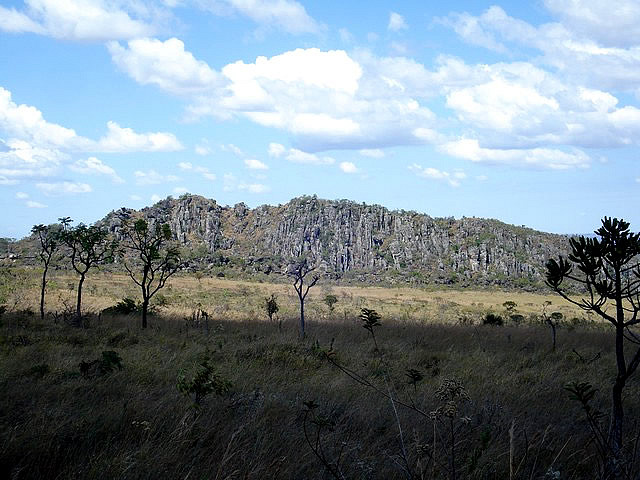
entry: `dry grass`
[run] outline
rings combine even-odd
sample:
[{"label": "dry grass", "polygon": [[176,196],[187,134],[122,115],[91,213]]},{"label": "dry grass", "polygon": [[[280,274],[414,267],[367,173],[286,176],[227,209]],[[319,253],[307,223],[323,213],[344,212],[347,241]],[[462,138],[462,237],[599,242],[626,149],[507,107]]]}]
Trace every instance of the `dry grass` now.
[{"label": "dry grass", "polygon": [[[424,289],[405,287],[392,288],[325,285],[321,282],[310,291],[306,306],[316,319],[331,320],[357,315],[362,307],[373,308],[390,318],[423,323],[436,319],[441,323],[456,323],[463,319],[478,323],[487,313],[506,314],[503,302],[512,301],[517,304],[517,312],[527,317],[540,316],[544,302],[550,302],[547,312],[560,311],[567,319],[584,317],[584,312],[552,294],[532,293],[519,291],[456,289],[452,288]],[[297,316],[298,300],[292,287],[285,277],[279,278],[284,283],[263,283],[215,278],[204,278],[197,280],[193,275],[178,275],[171,278],[167,285],[152,302],[166,315],[180,317],[189,315],[199,307],[215,316],[230,319],[265,319],[264,299],[273,293],[277,295],[281,317],[290,318]],[[88,311],[99,311],[114,304],[125,297],[140,299],[140,292],[126,275],[95,271],[88,275],[85,285],[83,299]],[[9,294],[5,302],[18,308],[38,310],[39,291],[37,270],[17,270],[22,277],[20,281],[14,283],[14,292]],[[48,290],[47,305],[50,310],[59,310],[75,303],[76,277],[69,272],[57,271],[52,274]],[[338,302],[332,315],[323,300],[328,293],[336,295]]]},{"label": "dry grass", "polygon": [[[317,287],[308,314],[308,338],[298,340],[294,301],[288,285],[177,277],[165,294],[168,304],[143,332],[136,316],[91,318],[86,329],[76,329],[48,318],[43,322],[20,309],[36,305],[37,280],[30,272],[3,286],[17,308],[0,319],[0,477],[16,479],[55,478],[104,478],[319,479],[331,478],[304,440],[304,402],[312,399],[319,405],[315,412],[331,421],[333,426],[322,430],[320,440],[329,461],[335,461],[342,450],[341,471],[347,479],[382,479],[405,478],[397,423],[403,427],[407,463],[417,478],[450,479],[447,422],[433,420],[401,406],[396,419],[387,397],[355,382],[327,361],[325,354],[332,343],[336,361],[406,404],[413,404],[428,414],[445,404],[436,394],[444,379],[456,379],[463,384],[469,400],[459,402],[454,418],[458,479],[506,479],[512,464],[515,479],[543,479],[548,471],[559,471],[562,479],[596,479],[597,459],[582,412],[562,388],[568,381],[587,381],[601,389],[595,405],[606,412],[614,362],[610,330],[600,323],[567,324],[559,330],[557,351],[551,351],[549,330],[538,322],[500,327],[455,323],[461,314],[478,315],[490,309],[501,313],[505,299],[517,302],[522,313],[550,298],[559,311],[557,298],[510,292],[474,292],[332,287],[340,302],[333,316],[319,300],[327,292]],[[190,373],[205,354],[233,387],[228,394],[207,397],[198,413],[176,387],[180,372]],[[123,276],[91,275],[85,301],[87,310],[97,311],[134,292]],[[80,374],[79,363],[99,358],[106,349],[118,352],[125,368],[107,375],[87,378]],[[382,312],[382,325],[376,331],[381,352],[377,352],[355,314],[362,305]],[[640,410],[640,386],[635,378],[628,386],[626,400],[627,438],[632,438]],[[284,310],[282,330],[266,321],[260,302],[272,292],[278,295]],[[207,329],[184,321],[197,303],[215,313]],[[53,279],[50,305],[72,293],[66,285],[72,278],[62,274]],[[405,374],[412,367],[425,376],[413,389]],[[404,307],[413,304],[422,306],[406,317]]]}]

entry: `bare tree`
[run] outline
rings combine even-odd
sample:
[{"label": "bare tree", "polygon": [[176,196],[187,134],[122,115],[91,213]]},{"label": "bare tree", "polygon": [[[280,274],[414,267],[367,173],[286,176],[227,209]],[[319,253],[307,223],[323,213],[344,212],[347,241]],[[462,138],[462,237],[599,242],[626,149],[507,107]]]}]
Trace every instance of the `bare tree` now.
[{"label": "bare tree", "polygon": [[43,264],[43,271],[41,285],[40,312],[41,319],[44,320],[45,312],[45,299],[47,280],[47,275],[49,267],[55,253],[59,246],[60,234],[59,236],[60,230],[52,226],[46,226],[42,224],[33,226],[31,233],[37,235],[40,242],[40,251],[39,256]]},{"label": "bare tree", "polygon": [[107,230],[101,227],[93,225],[87,226],[81,223],[74,228],[69,228],[70,219],[66,217],[60,220],[63,226],[61,234],[61,238],[70,251],[70,257],[72,266],[80,277],[78,282],[77,293],[76,313],[74,321],[76,326],[80,326],[81,322],[81,314],[82,288],[88,271],[93,267],[106,262],[112,259],[116,245],[114,241],[109,242]]},{"label": "bare tree", "polygon": [[[609,429],[606,440],[606,451],[605,478],[620,479],[624,474],[623,431],[624,422],[623,391],[627,382],[640,365],[640,337],[634,327],[640,323],[640,263],[637,258],[640,253],[640,234],[630,233],[628,221],[604,217],[601,228],[595,231],[598,238],[577,237],[569,240],[571,251],[567,258],[552,259],[547,262],[547,284],[566,300],[588,312],[593,312],[611,324],[615,330],[615,349],[617,372],[612,389],[612,402]],[[584,287],[587,295],[578,301],[570,297],[563,283],[566,278]],[[627,360],[628,346],[631,350],[630,360]],[[614,311],[610,313],[611,306]]]},{"label": "bare tree", "polygon": [[148,309],[151,299],[160,289],[164,287],[166,282],[178,269],[180,265],[180,255],[178,247],[174,245],[166,246],[172,237],[169,225],[157,223],[151,229],[145,219],[137,219],[132,226],[128,219],[122,218],[123,222],[121,232],[124,238],[123,248],[133,253],[130,259],[123,255],[125,268],[134,283],[141,288],[142,296],[142,328],[147,328],[147,321]]},{"label": "bare tree", "polygon": [[305,333],[304,303],[309,290],[318,283],[319,277],[316,275],[313,276],[311,282],[305,286],[304,284],[306,276],[315,270],[315,268],[309,265],[307,258],[302,258],[289,265],[287,273],[294,281],[293,285],[299,298],[300,308],[300,337],[304,339]]}]

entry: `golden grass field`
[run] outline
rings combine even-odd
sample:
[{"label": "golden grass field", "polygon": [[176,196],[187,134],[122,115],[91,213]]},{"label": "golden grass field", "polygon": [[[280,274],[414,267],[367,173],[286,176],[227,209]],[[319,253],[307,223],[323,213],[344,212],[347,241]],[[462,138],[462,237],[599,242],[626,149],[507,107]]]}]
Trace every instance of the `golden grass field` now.
[{"label": "golden grass field", "polygon": [[[558,311],[567,319],[585,317],[584,312],[553,293],[533,293],[513,290],[485,289],[462,289],[433,286],[426,289],[407,287],[346,286],[325,284],[321,280],[310,292],[305,304],[309,317],[323,321],[345,317],[356,316],[363,307],[374,309],[385,317],[400,321],[454,323],[464,320],[469,323],[476,323],[488,313],[503,315],[507,312],[503,302],[512,301],[518,304],[514,312],[529,318],[540,315],[545,302],[550,302],[546,313]],[[284,318],[296,317],[298,310],[298,299],[292,286],[284,276],[278,278],[280,284],[218,278],[200,278],[187,274],[173,276],[152,301],[159,313],[173,317],[189,316],[194,310],[203,309],[215,318],[266,320],[264,302],[266,297],[275,294],[280,308],[279,315]],[[137,300],[141,297],[139,290],[127,275],[96,271],[89,272],[83,290],[84,311],[98,312],[127,297]],[[15,270],[16,279],[8,282],[5,303],[18,309],[38,310],[40,271],[36,269]],[[77,277],[70,271],[53,271],[49,276],[47,295],[47,310],[56,311],[75,305]],[[331,313],[324,301],[326,294],[336,295],[338,301]]]}]

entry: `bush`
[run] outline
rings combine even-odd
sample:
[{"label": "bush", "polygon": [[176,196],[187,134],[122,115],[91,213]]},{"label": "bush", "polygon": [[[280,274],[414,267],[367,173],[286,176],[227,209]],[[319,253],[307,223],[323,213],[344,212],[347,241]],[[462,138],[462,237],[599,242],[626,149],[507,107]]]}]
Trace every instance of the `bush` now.
[{"label": "bush", "polygon": [[500,315],[496,315],[492,313],[490,313],[485,316],[483,323],[485,325],[501,326],[505,323]]},{"label": "bush", "polygon": [[133,299],[129,298],[124,298],[113,306],[107,308],[102,311],[103,314],[114,315],[127,315],[141,312],[141,305],[137,304]]}]

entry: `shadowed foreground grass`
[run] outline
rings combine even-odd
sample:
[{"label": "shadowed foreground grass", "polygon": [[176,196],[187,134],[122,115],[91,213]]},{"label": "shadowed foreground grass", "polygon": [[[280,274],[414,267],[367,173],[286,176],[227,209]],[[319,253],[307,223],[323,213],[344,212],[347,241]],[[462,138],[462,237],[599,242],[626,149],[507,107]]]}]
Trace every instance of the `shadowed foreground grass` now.
[{"label": "shadowed foreground grass", "polygon": [[[583,326],[559,330],[557,351],[551,352],[549,331],[545,327],[524,325],[504,327],[404,323],[385,318],[376,332],[381,354],[375,351],[368,333],[354,317],[316,324],[310,317],[307,340],[298,341],[295,321],[285,321],[280,332],[276,324],[259,321],[210,321],[209,332],[178,319],[151,317],[148,331],[139,331],[137,317],[101,317],[81,330],[18,313],[4,315],[0,322],[0,478],[56,478],[323,479],[331,476],[306,443],[304,433],[305,401],[314,400],[318,406],[312,414],[323,420],[305,424],[313,444],[320,427],[319,443],[329,464],[340,458],[339,469],[344,478],[373,479],[406,478],[407,463],[416,478],[451,478],[451,465],[455,464],[457,478],[490,479],[594,478],[598,460],[580,407],[569,399],[562,386],[573,380],[588,381],[602,390],[595,399],[601,410],[608,411],[608,394],[613,373],[611,334],[605,327]],[[445,379],[457,379],[464,387],[469,400],[460,399],[450,417],[434,414],[435,422],[399,405],[397,420],[388,399],[351,379],[326,360],[325,354],[333,339],[334,359],[398,399],[432,413],[447,406],[434,394]],[[175,386],[181,372],[189,376],[203,356],[209,357],[217,372],[233,384],[230,393],[207,396],[198,410]],[[79,362],[95,360],[106,350],[117,351],[125,368],[102,375],[81,375]],[[627,390],[627,425],[632,429],[640,407],[638,381],[633,379]],[[405,371],[416,368],[425,379],[411,386]],[[402,426],[405,454],[403,459],[398,424]],[[450,447],[451,426],[454,430],[453,451]]]}]

